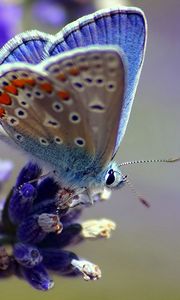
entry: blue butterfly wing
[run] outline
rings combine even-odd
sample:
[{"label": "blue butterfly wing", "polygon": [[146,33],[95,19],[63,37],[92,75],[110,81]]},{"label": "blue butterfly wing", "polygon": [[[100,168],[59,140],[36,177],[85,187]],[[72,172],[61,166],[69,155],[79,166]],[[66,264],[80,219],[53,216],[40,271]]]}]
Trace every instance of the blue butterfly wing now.
[{"label": "blue butterfly wing", "polygon": [[47,34],[34,30],[26,32],[17,35],[4,45],[0,51],[0,65],[8,63],[21,62],[25,62],[33,64],[37,64],[41,62],[43,59],[47,57],[47,53],[45,53],[45,47],[52,37],[51,35]]},{"label": "blue butterfly wing", "polygon": [[119,123],[119,127],[117,131],[117,139],[113,155],[114,156],[123,138],[127,125],[139,78],[144,56],[146,41],[146,34],[147,28],[145,16],[141,10],[136,8],[114,8],[112,9],[105,9],[80,19],[68,25],[55,36],[54,40],[48,43],[46,49],[49,55],[53,56],[59,53],[79,47],[94,45],[112,45],[119,46],[123,51],[127,59],[127,82],[123,106]]}]

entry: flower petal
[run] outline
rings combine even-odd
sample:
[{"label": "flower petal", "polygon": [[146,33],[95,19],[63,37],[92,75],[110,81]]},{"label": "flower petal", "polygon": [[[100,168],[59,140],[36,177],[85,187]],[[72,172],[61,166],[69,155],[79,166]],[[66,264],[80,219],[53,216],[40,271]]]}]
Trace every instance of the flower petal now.
[{"label": "flower petal", "polygon": [[71,262],[73,259],[76,260],[79,258],[72,252],[67,251],[63,250],[54,249],[50,248],[49,249],[45,248],[47,249],[40,249],[40,251],[43,257],[43,263],[46,268],[53,271],[57,271],[59,273],[64,273],[72,271],[72,267]]},{"label": "flower petal", "polygon": [[19,264],[27,268],[31,268],[39,264],[42,260],[43,259],[39,251],[35,246],[31,246],[26,244],[20,243],[16,243],[13,250],[13,253],[16,260]]},{"label": "flower petal", "polygon": [[24,183],[23,185],[18,188],[15,188],[12,196],[10,200],[9,207],[9,216],[11,220],[14,224],[17,224],[25,219],[26,216],[28,215],[32,208],[34,199],[35,199],[36,195],[37,194],[36,189],[32,184],[28,183]]},{"label": "flower petal", "polygon": [[58,184],[54,179],[50,177],[46,177],[46,178],[42,180],[39,184],[37,188],[38,190],[37,197],[35,203],[35,204],[38,203],[43,202],[48,199],[51,199],[55,197],[59,189],[59,185]]},{"label": "flower petal", "polygon": [[47,234],[48,233],[45,233],[39,225],[38,222],[38,215],[33,215],[28,217],[19,225],[19,226],[17,229],[17,236],[19,240],[25,243],[32,243],[34,244],[39,242],[43,240]]},{"label": "flower petal", "polygon": [[36,179],[38,179],[41,174],[41,170],[38,164],[31,162],[30,162],[24,166],[20,172],[17,179],[16,183],[16,187],[18,187],[25,183],[29,182],[34,180],[33,186],[35,184],[36,186],[37,182]]},{"label": "flower petal", "polygon": [[46,270],[43,265],[44,264],[40,264],[30,269],[26,268],[22,268],[22,273],[24,277],[28,282],[28,283],[36,289],[44,291],[51,289],[54,285],[54,283],[50,277],[49,276]]},{"label": "flower petal", "polygon": [[76,244],[81,241],[83,240],[83,239],[80,234],[82,230],[82,226],[79,224],[71,224],[63,229],[60,235],[55,234],[51,233],[46,236],[40,244],[42,247],[57,248],[63,248],[67,246]]}]

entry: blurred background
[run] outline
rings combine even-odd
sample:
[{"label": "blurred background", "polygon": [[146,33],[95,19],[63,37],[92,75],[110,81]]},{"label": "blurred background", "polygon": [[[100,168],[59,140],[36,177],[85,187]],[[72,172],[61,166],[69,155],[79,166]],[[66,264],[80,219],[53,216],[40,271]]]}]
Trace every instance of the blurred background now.
[{"label": "blurred background", "polygon": [[[83,215],[83,219],[104,217],[114,220],[118,225],[110,240],[90,241],[71,249],[79,255],[96,263],[101,267],[103,276],[100,281],[87,283],[80,279],[66,279],[59,277],[55,278],[55,285],[54,289],[46,293],[35,291],[24,282],[14,278],[0,282],[0,291],[1,299],[37,299],[72,300],[90,299],[159,300],[180,299],[180,235],[180,163],[175,164],[168,164],[136,165],[123,168],[123,173],[128,174],[138,193],[150,202],[151,206],[148,210],[141,205],[128,187],[113,193],[111,200],[86,210]],[[65,24],[80,16],[94,11],[100,8],[120,4],[139,7],[143,9],[147,18],[149,30],[146,57],[138,89],[126,134],[116,159],[120,161],[154,158],[167,158],[180,155],[180,134],[179,130],[180,114],[180,38],[179,34],[180,22],[179,16],[180,6],[179,0],[165,1],[161,0],[127,1],[99,0],[95,1],[81,0],[74,0],[4,1],[0,0],[0,41],[1,45],[16,33],[29,29],[37,29],[51,33],[55,33]],[[13,184],[17,172],[27,159],[20,154],[14,151],[0,142],[0,158],[7,159],[12,158],[15,164],[14,176],[9,184]],[[2,191],[5,195],[8,186]]]}]

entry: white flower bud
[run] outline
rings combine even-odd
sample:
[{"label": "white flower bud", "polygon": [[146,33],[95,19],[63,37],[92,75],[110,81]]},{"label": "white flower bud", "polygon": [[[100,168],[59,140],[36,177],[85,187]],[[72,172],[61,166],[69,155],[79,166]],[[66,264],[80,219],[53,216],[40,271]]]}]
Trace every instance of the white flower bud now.
[{"label": "white flower bud", "polygon": [[85,238],[96,238],[101,237],[106,238],[110,238],[111,232],[113,230],[115,230],[116,226],[116,224],[112,221],[108,219],[101,219],[99,220],[90,220],[86,221],[81,224],[83,229],[82,230],[82,236]]},{"label": "white flower bud", "polygon": [[84,260],[79,260],[73,259],[71,262],[72,266],[73,266],[80,271],[83,275],[84,280],[88,281],[91,280],[96,280],[101,278],[101,272],[100,268],[96,265],[88,261]]}]

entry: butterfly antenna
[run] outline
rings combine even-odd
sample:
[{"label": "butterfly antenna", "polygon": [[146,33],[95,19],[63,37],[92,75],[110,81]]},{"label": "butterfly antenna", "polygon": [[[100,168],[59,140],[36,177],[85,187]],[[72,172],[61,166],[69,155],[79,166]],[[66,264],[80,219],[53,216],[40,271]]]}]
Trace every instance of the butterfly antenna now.
[{"label": "butterfly antenna", "polygon": [[137,164],[152,163],[174,163],[180,161],[180,157],[176,158],[162,159],[158,159],[142,160],[137,160],[126,162],[121,163],[119,166],[119,167],[128,165]]},{"label": "butterfly antenna", "polygon": [[146,207],[148,208],[150,207],[150,203],[146,200],[140,196],[139,196],[132,183],[130,180],[126,178],[126,181],[125,181],[128,185],[132,192],[135,196],[141,203],[142,204]]},{"label": "butterfly antenna", "polygon": [[[136,160],[132,161],[124,162],[120,164],[119,163],[119,167],[124,166],[135,164],[153,163],[174,163],[180,161],[180,157],[176,158],[162,159],[158,159],[140,160]],[[147,200],[146,201],[143,197],[139,196],[134,187],[130,181],[130,180],[126,178],[125,182],[127,183],[133,193],[136,197],[142,204],[148,208],[150,207],[150,205]]]}]

